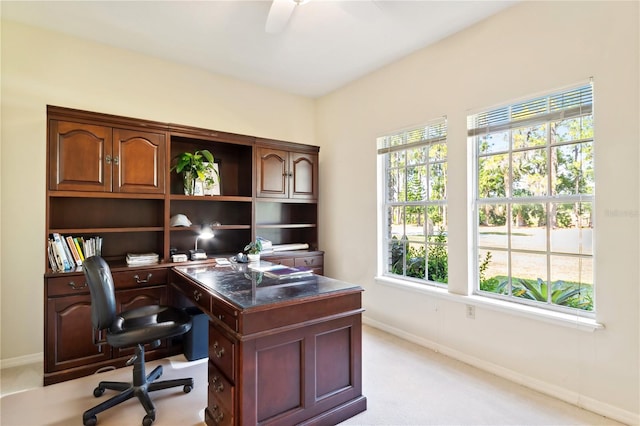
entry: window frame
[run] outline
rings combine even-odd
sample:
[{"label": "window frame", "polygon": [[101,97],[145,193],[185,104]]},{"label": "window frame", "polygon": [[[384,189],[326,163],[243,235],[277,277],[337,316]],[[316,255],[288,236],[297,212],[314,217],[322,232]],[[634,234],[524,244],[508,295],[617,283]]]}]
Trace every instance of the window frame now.
[{"label": "window frame", "polygon": [[[447,212],[448,206],[447,195],[448,167],[449,161],[447,149],[448,139],[446,117],[441,117],[421,125],[399,130],[377,138],[378,176],[378,228],[379,232],[378,245],[379,252],[378,275],[407,282],[447,289],[447,282],[441,282],[428,279],[429,275],[428,270],[430,247],[444,247],[445,252],[448,257],[448,223]],[[403,275],[391,272],[391,246],[393,238],[389,213],[392,208],[406,208],[408,207],[424,208],[423,240],[415,243],[424,245],[424,278],[409,276],[406,269],[408,247],[411,242],[408,238],[399,240],[406,248],[402,250]],[[389,194],[389,170],[390,156],[398,152],[405,152],[404,170],[413,167],[424,166],[426,170],[421,187],[425,194],[422,200],[416,201],[391,201]],[[445,241],[430,241],[430,235],[426,230],[429,213],[429,208],[434,206],[443,211],[444,235]],[[432,198],[431,177],[431,169],[433,165],[444,165],[442,173],[444,181],[444,195],[440,198]],[[411,164],[407,160],[406,152],[414,149],[425,149],[424,162]],[[444,158],[432,159],[429,153],[430,148],[439,144],[443,144],[445,148]],[[407,189],[407,173],[404,173],[404,184]],[[405,230],[408,223],[404,217],[402,223]],[[415,134],[423,136],[416,139]]]},{"label": "window frame", "polygon": [[[558,252],[551,250],[551,212],[549,208],[552,204],[589,203],[592,218],[591,233],[595,228],[595,143],[593,96],[593,82],[590,81],[558,91],[552,91],[537,97],[531,97],[522,101],[512,102],[497,108],[487,108],[477,113],[471,113],[467,115],[468,143],[472,150],[473,159],[472,168],[472,224],[473,252],[471,262],[473,282],[472,294],[477,297],[503,301],[520,305],[525,305],[553,312],[566,313],[587,318],[596,318],[596,284],[593,269],[595,254],[592,249],[589,254]],[[591,264],[593,310],[568,307],[551,303],[551,292],[548,291],[546,302],[530,300],[513,295],[512,268],[511,261],[507,262],[508,290],[507,295],[482,290],[480,280],[481,252],[489,250],[505,253],[508,257],[513,253],[543,254],[545,258],[547,286],[552,285],[551,260],[553,256],[573,257],[580,260],[588,259]],[[591,171],[593,175],[591,193],[555,194],[552,158],[555,149],[565,146],[591,144]],[[540,204],[544,205],[546,246],[544,251],[512,247],[512,205]],[[546,194],[522,197],[514,194],[513,153],[532,151],[540,148],[544,149],[546,160],[545,172]],[[509,182],[502,197],[480,197],[480,159],[500,154],[507,155],[508,175]],[[480,245],[480,207],[486,205],[502,205],[506,205],[506,246],[502,248]],[[583,137],[566,141],[553,142],[551,138],[551,125],[561,120],[582,119],[590,116],[593,134],[588,138]],[[545,126],[546,143],[542,146],[514,148],[512,133],[526,127]],[[499,132],[508,132],[507,145],[506,149],[480,153],[480,144],[483,137]],[[525,112],[525,116],[519,119],[512,114],[514,107],[539,104],[541,100],[545,100],[547,112],[541,110]],[[556,106],[556,111],[553,107],[553,98],[566,94],[568,99],[563,107],[563,99]],[[584,104],[581,99],[571,99],[570,95],[576,93],[588,99]]]}]

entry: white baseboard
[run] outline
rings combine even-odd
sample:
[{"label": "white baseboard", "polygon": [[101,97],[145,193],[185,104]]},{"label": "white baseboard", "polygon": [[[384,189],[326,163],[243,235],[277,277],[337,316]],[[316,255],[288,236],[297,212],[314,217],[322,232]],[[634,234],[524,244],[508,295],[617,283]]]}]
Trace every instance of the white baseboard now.
[{"label": "white baseboard", "polygon": [[0,369],[8,368],[26,365],[36,363],[42,363],[44,358],[43,357],[43,352],[13,358],[5,359],[0,359]]},{"label": "white baseboard", "polygon": [[640,415],[592,398],[587,397],[576,392],[533,378],[503,367],[469,355],[424,338],[417,336],[367,317],[363,317],[363,323],[440,353],[480,369],[568,403],[629,425],[640,425]]}]

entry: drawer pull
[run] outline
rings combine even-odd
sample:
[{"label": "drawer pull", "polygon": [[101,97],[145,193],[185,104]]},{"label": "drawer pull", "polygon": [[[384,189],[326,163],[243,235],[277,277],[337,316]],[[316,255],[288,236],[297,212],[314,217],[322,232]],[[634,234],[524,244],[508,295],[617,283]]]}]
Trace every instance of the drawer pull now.
[{"label": "drawer pull", "polygon": [[305,265],[310,266],[314,264],[314,260],[316,259],[304,259]]},{"label": "drawer pull", "polygon": [[217,316],[219,320],[223,321],[225,317],[223,314],[218,314],[218,316]]},{"label": "drawer pull", "polygon": [[149,282],[152,276],[151,272],[150,274],[149,272],[146,278],[147,279],[141,280],[140,278],[137,274],[133,277],[136,281],[137,284],[144,284]]},{"label": "drawer pull", "polygon": [[[214,354],[217,358],[221,359],[225,352],[224,347],[220,347],[220,346],[217,341],[215,341],[213,347]],[[220,348],[219,350],[217,349]]]},{"label": "drawer pull", "polygon": [[218,405],[213,404],[215,405],[212,407],[213,413],[213,419],[216,423],[220,423],[223,420],[224,416],[223,412],[222,411],[218,406]]},{"label": "drawer pull", "polygon": [[202,296],[202,293],[197,290],[194,290],[193,293],[193,297],[196,302],[198,302]]},{"label": "drawer pull", "polygon": [[86,281],[84,282],[82,286],[77,286],[74,281],[70,281],[68,284],[72,289],[76,290],[80,290],[86,288],[88,285]]},{"label": "drawer pull", "polygon": [[222,381],[219,376],[214,376],[212,380],[212,386],[215,391],[220,393],[224,391],[224,385]]}]

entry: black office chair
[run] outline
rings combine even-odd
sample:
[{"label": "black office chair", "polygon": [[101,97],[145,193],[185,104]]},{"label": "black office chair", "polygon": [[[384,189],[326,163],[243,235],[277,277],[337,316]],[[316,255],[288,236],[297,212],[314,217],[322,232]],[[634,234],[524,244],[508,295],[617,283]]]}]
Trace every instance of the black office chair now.
[{"label": "black office chair", "polygon": [[190,317],[182,310],[166,306],[152,305],[133,309],[117,314],[113,279],[108,264],[100,256],[92,256],[83,261],[83,270],[90,290],[92,323],[95,330],[106,330],[105,337],[96,344],[108,344],[115,348],[136,346],[135,355],[127,362],[127,366],[133,364],[133,383],[121,382],[101,381],[93,392],[95,397],[101,396],[106,389],[118,390],[122,392],[83,413],[83,422],[84,426],[94,426],[97,422],[96,415],[135,396],[137,397],[147,413],[141,422],[145,426],[150,426],[155,420],[155,407],[149,396],[149,392],[183,385],[184,393],[189,393],[193,387],[193,379],[190,378],[153,382],[162,375],[162,366],[158,366],[145,378],[144,344],[159,345],[160,339],[168,338],[186,333],[191,327]]}]

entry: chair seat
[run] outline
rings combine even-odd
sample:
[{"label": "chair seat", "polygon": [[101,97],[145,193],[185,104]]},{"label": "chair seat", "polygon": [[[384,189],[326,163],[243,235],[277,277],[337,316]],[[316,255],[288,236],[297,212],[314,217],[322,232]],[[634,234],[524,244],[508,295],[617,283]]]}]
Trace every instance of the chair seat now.
[{"label": "chair seat", "polygon": [[173,337],[186,333],[191,327],[191,320],[188,314],[182,310],[167,306],[151,305],[132,309],[128,311],[117,314],[114,322],[108,331],[106,337],[108,343],[114,347],[124,347],[150,343],[161,339]]}]

